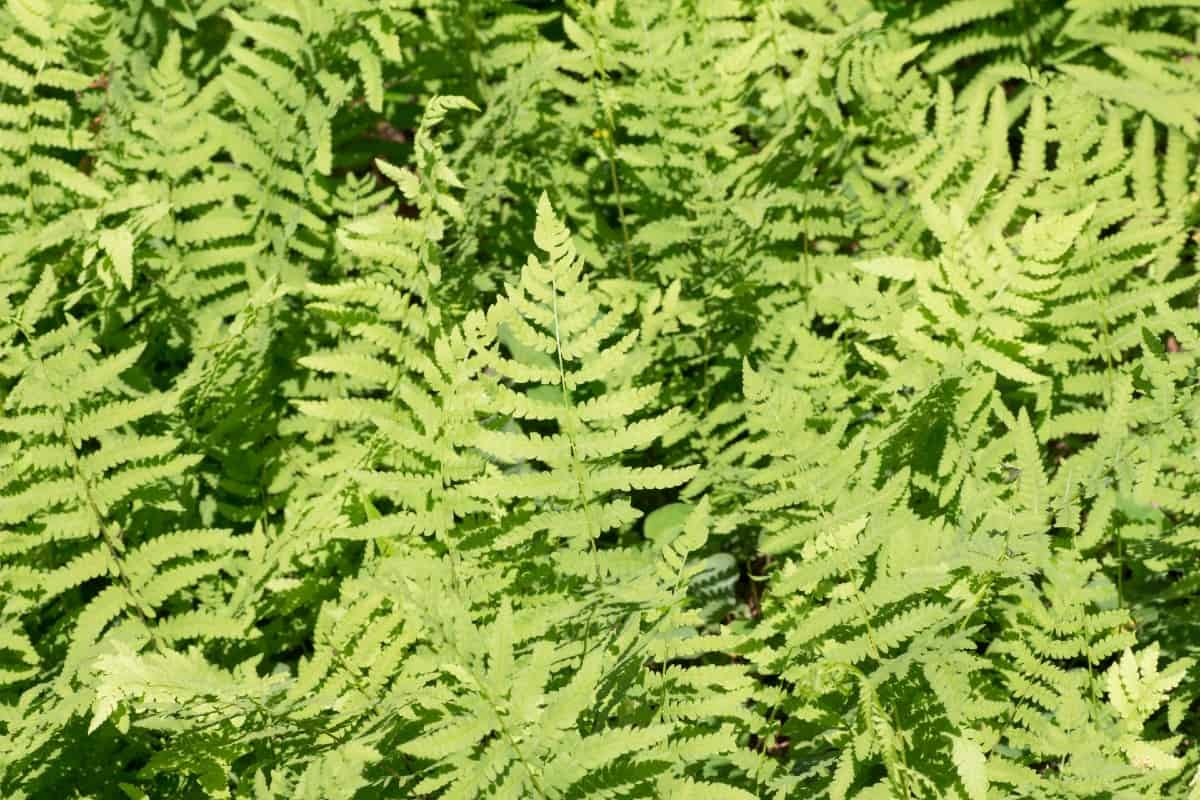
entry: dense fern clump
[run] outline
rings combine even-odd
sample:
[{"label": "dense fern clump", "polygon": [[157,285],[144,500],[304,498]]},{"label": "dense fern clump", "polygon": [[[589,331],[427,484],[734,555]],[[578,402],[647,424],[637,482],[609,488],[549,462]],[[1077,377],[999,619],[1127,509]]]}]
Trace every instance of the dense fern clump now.
[{"label": "dense fern clump", "polygon": [[5,0],[0,16],[0,796],[7,798],[906,798],[1200,798],[1200,271],[1200,4],[1175,0]]}]

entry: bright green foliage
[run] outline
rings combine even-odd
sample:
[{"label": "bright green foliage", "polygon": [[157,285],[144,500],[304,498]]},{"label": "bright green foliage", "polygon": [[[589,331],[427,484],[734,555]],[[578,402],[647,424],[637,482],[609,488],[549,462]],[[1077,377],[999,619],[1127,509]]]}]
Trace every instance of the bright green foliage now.
[{"label": "bright green foliage", "polygon": [[1200,798],[1200,633],[1200,279],[1196,267],[1200,197],[1200,4],[1175,0],[51,0],[5,0],[0,21],[0,797],[13,798],[908,798]]}]

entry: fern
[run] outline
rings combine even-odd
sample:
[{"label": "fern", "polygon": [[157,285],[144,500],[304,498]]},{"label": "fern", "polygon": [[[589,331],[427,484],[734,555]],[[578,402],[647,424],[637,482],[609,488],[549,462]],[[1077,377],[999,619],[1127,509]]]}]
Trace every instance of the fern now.
[{"label": "fern", "polygon": [[338,797],[1190,798],[1197,795],[1197,469],[1197,12],[1192,3],[1157,0],[704,0],[515,2],[508,0],[7,0],[0,9],[0,769],[3,797]]}]

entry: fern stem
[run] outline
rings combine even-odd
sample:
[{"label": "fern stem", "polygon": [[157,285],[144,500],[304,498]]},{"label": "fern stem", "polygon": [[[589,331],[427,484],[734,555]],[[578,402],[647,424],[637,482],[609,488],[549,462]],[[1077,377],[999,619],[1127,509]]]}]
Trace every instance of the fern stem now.
[{"label": "fern stem", "polygon": [[460,14],[464,22],[464,29],[467,45],[465,57],[474,94],[481,101],[485,99],[483,85],[480,75],[480,71],[476,63],[480,49],[480,45],[476,28],[476,19],[474,9],[477,0],[460,0]]},{"label": "fern stem", "polygon": [[[591,496],[587,486],[578,455],[578,447],[573,430],[576,419],[572,419],[571,429],[563,430],[568,441],[572,472],[575,478],[579,492],[580,504],[587,526],[588,538],[593,558],[594,579],[599,580],[600,572],[597,554],[595,548],[596,530],[592,520]],[[569,411],[573,410],[572,402],[565,375],[565,367],[562,353],[561,328],[558,304],[559,287],[557,281],[556,265],[551,264],[552,309],[556,352],[562,401],[565,409]]]},{"label": "fern stem", "polygon": [[632,280],[634,275],[630,243],[621,189],[616,166],[615,147],[612,141],[614,124],[612,118],[611,112],[608,112],[610,134],[605,137],[608,150],[610,172],[618,213],[618,217],[622,235],[622,247],[627,269],[627,277]]},{"label": "fern stem", "polygon": [[[528,776],[530,783],[543,800],[549,800],[549,796],[542,785],[536,773],[518,744],[517,739],[508,728],[506,721],[507,715],[492,696],[485,683],[472,667],[472,660],[460,651],[456,641],[442,634],[440,638],[453,652],[457,662],[471,678],[475,685],[478,694],[488,705],[496,721],[498,733],[505,739]],[[460,597],[460,603],[465,599]]]},{"label": "fern stem", "polygon": [[[126,591],[133,602],[135,613],[140,617],[156,647],[162,647],[163,643],[152,623],[152,619],[146,610],[147,604],[134,587],[132,582],[124,568],[121,553],[125,550],[119,529],[115,526],[110,526],[93,493],[91,482],[82,474],[82,466],[77,449],[73,443],[68,443],[68,450],[72,460],[72,472],[75,478],[83,488],[83,497],[101,534],[102,541],[109,554],[118,581]],[[63,430],[67,428],[66,416],[60,412],[58,416]],[[39,361],[39,365],[45,375],[45,364]]]},{"label": "fern stem", "polygon": [[778,30],[782,27],[783,23],[776,4],[776,0],[768,0],[768,6],[770,14],[771,44],[775,61],[777,66],[773,71],[777,78],[781,98],[781,102],[788,120],[793,119],[794,113],[787,91],[787,86],[783,76],[782,57],[778,42]]},{"label": "fern stem", "polygon": [[[885,763],[890,779],[899,784],[905,798],[911,798],[912,794],[907,779],[908,766],[904,752],[903,747],[896,747],[895,743],[889,742],[888,746],[894,751],[894,755],[898,758],[902,769],[893,774],[893,769],[889,763],[890,759],[885,758]],[[863,616],[865,631],[872,654],[876,661],[882,664],[884,660],[881,650],[876,642],[870,616],[860,594],[856,591],[853,596]],[[898,723],[892,716],[890,710],[884,708],[872,690],[871,694],[872,704],[878,703],[880,713],[885,715],[893,730],[900,730]],[[864,673],[854,668],[863,683],[867,684],[867,679]]]},{"label": "fern stem", "polygon": [[616,123],[611,107],[605,100],[602,88],[599,84],[598,75],[607,75],[600,35],[595,24],[594,17],[589,13],[588,18],[592,25],[591,34],[593,38],[596,63],[592,73],[591,82],[598,104],[604,115],[606,126],[602,136],[608,161],[611,181],[617,206],[618,219],[622,237],[622,249],[627,271],[627,276],[631,281],[634,276],[630,240],[623,199],[616,163],[615,139],[616,133]]},{"label": "fern stem", "polygon": [[[73,442],[68,442],[66,447],[71,459],[72,476],[83,488],[83,498],[101,535],[101,541],[108,552],[118,581],[126,591],[133,602],[135,613],[142,619],[154,647],[161,647],[163,643],[146,611],[146,603],[139,595],[123,566],[121,555],[124,545],[120,538],[119,529],[111,529],[92,492],[91,482],[83,475],[81,462],[77,448]],[[27,357],[35,363],[48,385],[54,385],[44,361],[31,352],[32,331],[18,323],[19,328],[27,340],[25,348]],[[66,431],[68,427],[66,415],[60,407],[55,407],[60,430]]]}]

